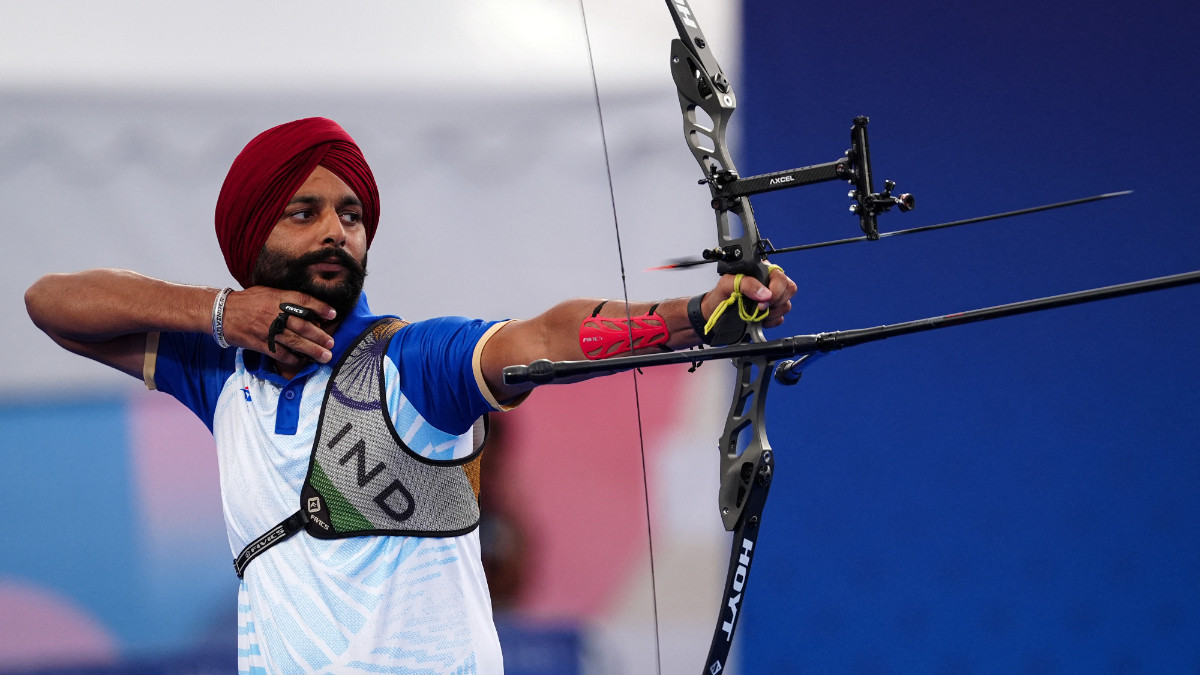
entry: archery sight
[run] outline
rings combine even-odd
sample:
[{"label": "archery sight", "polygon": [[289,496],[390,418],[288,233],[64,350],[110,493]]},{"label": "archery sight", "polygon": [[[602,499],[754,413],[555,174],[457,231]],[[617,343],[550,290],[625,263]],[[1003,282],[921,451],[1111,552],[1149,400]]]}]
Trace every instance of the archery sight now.
[{"label": "archery sight", "polygon": [[[734,198],[842,179],[855,187],[847,195],[854,202],[848,209],[859,217],[860,228],[868,240],[879,240],[877,216],[896,206],[903,213],[915,208],[915,197],[908,193],[893,195],[896,183],[885,179],[883,193],[874,191],[867,130],[869,118],[860,115],[854,119],[851,131],[851,148],[845,151],[843,158],[821,164],[742,178],[730,169],[719,168],[716,163],[709,163],[709,178],[699,179],[699,184],[708,184],[712,193],[712,207],[718,211],[736,209]],[[705,261],[732,261],[740,258],[741,250],[723,251],[720,247],[706,250],[701,254]],[[783,251],[772,247],[769,240],[764,239],[761,253],[765,255]]]},{"label": "archery sight", "polygon": [[[702,252],[703,262],[717,262],[719,274],[744,272],[774,250],[769,241],[759,237],[747,197],[757,194],[842,179],[852,185],[850,211],[858,216],[860,228],[867,240],[879,239],[877,216],[895,207],[907,212],[916,205],[912,194],[893,195],[895,182],[886,180],[884,192],[875,192],[867,129],[869,119],[863,115],[854,119],[850,135],[851,147],[838,159],[820,164],[748,177],[739,176],[724,142],[728,121],[736,107],[736,98],[731,85],[708,48],[708,44],[685,1],[668,0],[667,5],[681,37],[671,42],[671,70],[684,116],[685,139],[706,176],[698,181],[709,186],[712,207],[718,216],[719,245]],[[730,215],[742,222],[741,233],[730,221]]]}]

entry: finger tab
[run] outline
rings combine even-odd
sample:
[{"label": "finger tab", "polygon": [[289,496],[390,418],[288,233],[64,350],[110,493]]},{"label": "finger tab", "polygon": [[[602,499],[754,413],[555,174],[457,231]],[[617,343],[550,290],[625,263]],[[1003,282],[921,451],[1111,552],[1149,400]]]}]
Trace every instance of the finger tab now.
[{"label": "finger tab", "polygon": [[306,321],[311,321],[317,318],[316,312],[306,307],[291,303],[280,303],[279,307],[281,311]]}]

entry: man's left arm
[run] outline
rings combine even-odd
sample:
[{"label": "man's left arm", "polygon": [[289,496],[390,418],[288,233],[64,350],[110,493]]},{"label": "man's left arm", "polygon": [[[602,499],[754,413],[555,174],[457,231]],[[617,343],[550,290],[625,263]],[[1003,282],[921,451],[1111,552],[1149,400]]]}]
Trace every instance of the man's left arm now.
[{"label": "man's left arm", "polygon": [[[557,361],[586,359],[580,341],[580,325],[591,315],[601,301],[597,299],[575,299],[562,302],[534,318],[510,322],[487,341],[480,356],[480,366],[486,383],[497,400],[509,400],[533,388],[533,384],[508,385],[503,382],[502,371],[505,366],[527,364],[539,359]],[[762,324],[766,329],[780,325],[791,308],[790,301],[798,287],[778,268],[773,268],[768,287],[750,277],[742,277],[739,290],[746,298],[757,302],[760,310],[770,310]],[[658,302],[654,312],[663,319],[669,334],[666,345],[672,349],[685,349],[702,344],[701,337],[693,327],[687,307],[690,298],[674,298]],[[734,293],[734,276],[726,275],[703,297],[701,308],[705,321]],[[654,306],[655,302],[634,302],[610,301],[604,305],[599,316],[620,319],[644,315]],[[657,346],[634,351],[640,353],[658,351]]]}]

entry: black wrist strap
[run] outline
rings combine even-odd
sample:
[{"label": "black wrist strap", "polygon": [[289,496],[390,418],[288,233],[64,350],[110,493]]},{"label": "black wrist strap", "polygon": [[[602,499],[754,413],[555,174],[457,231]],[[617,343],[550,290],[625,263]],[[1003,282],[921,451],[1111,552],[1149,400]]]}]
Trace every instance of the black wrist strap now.
[{"label": "black wrist strap", "polygon": [[706,322],[703,315],[702,304],[705,294],[702,293],[689,299],[687,306],[687,313],[689,321],[698,338],[705,344],[711,344],[712,336],[705,333]]}]

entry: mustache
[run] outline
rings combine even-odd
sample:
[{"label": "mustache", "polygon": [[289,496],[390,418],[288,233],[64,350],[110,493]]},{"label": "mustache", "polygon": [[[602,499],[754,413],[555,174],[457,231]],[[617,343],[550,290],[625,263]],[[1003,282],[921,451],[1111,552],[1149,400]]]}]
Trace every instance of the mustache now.
[{"label": "mustache", "polygon": [[330,258],[336,258],[337,262],[345,267],[356,277],[363,277],[366,273],[365,267],[357,260],[343,249],[337,248],[326,248],[304,254],[288,262],[289,271],[302,271],[312,264],[328,262]]}]

